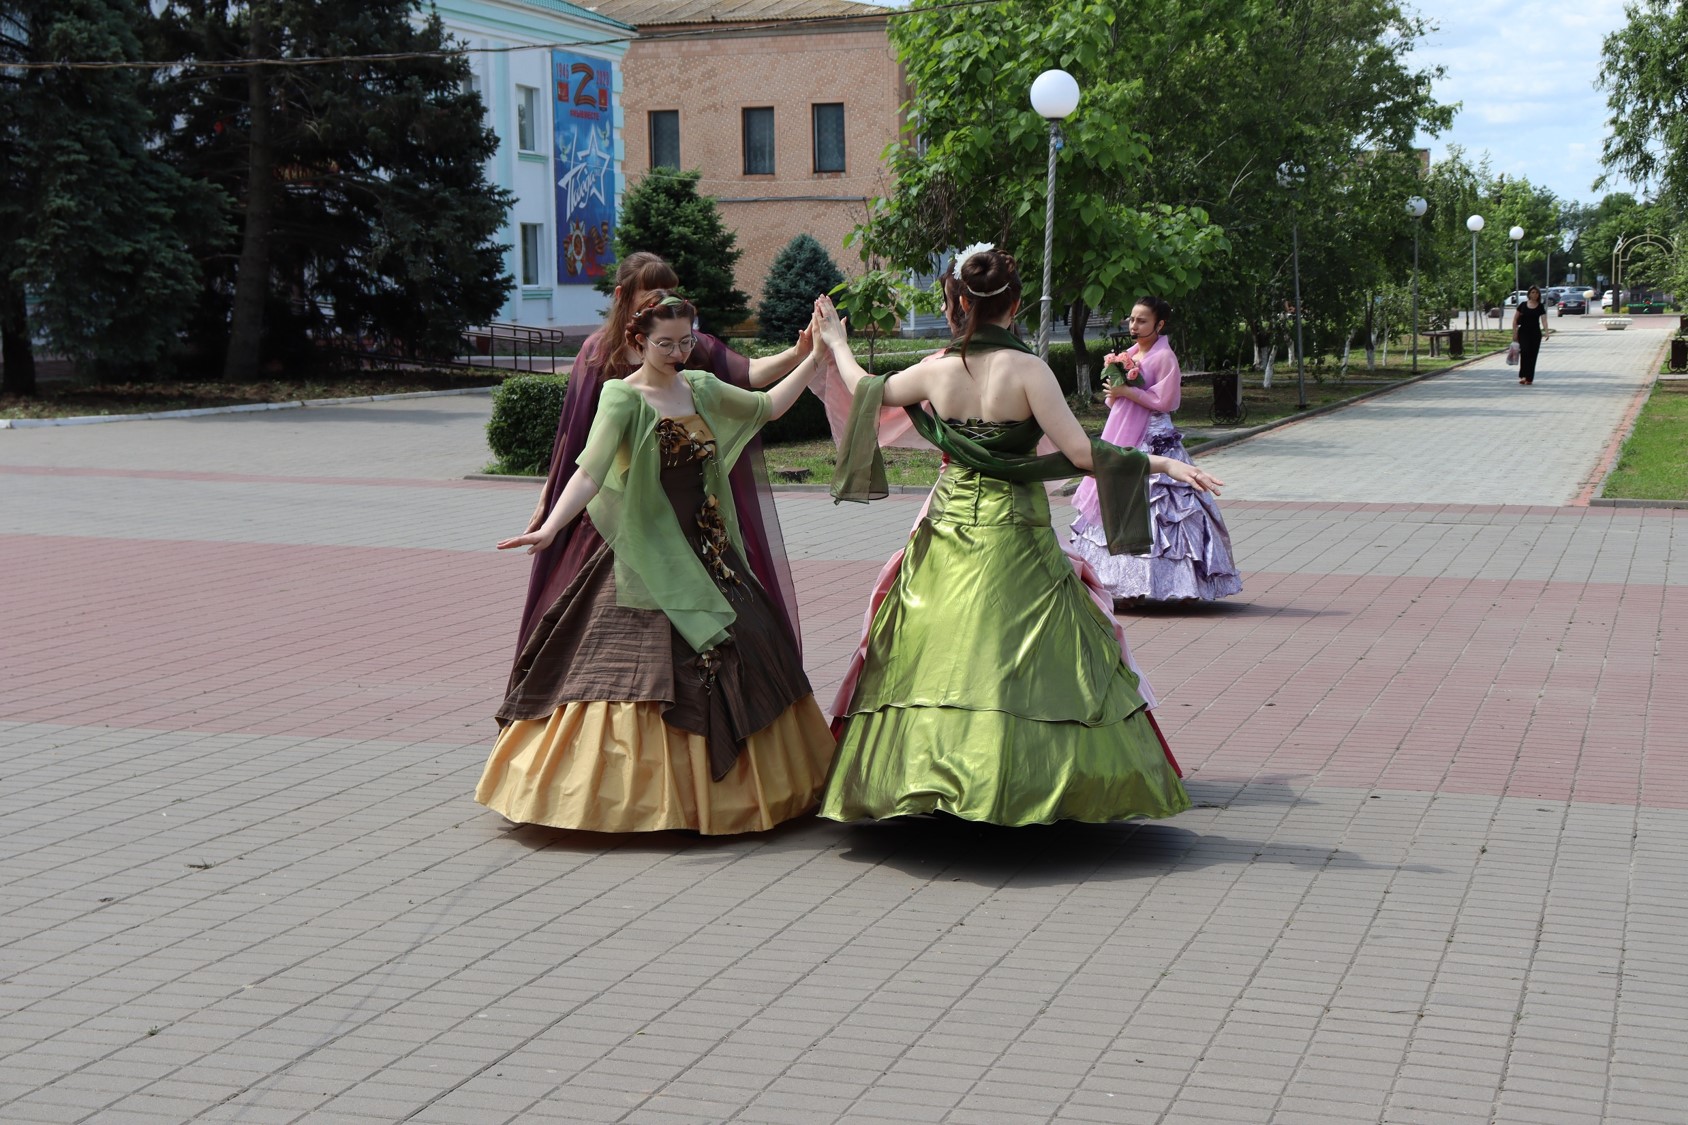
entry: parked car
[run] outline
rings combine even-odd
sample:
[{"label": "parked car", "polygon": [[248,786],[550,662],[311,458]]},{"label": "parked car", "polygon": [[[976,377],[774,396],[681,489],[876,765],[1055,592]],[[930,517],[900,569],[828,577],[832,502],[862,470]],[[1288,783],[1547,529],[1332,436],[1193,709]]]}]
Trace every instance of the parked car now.
[{"label": "parked car", "polygon": [[1561,316],[1571,313],[1581,315],[1586,314],[1588,307],[1588,301],[1584,293],[1571,289],[1567,289],[1559,297],[1556,316]]},{"label": "parked car", "polygon": [[1601,304],[1603,309],[1613,308],[1615,303],[1615,295],[1613,290],[1609,289],[1605,291],[1601,300]]},{"label": "parked car", "polygon": [[1519,290],[1511,293],[1504,301],[1504,307],[1511,308],[1526,304],[1528,296],[1528,290]]}]

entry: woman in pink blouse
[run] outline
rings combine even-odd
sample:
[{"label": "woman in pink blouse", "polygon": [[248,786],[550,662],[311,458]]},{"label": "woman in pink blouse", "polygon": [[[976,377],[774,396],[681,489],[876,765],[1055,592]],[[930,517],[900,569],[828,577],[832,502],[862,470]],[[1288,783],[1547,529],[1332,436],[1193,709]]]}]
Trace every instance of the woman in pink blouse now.
[{"label": "woman in pink blouse", "polygon": [[[1213,600],[1241,592],[1242,585],[1233,559],[1229,535],[1214,498],[1157,473],[1149,479],[1154,544],[1148,556],[1110,555],[1102,533],[1094,483],[1087,476],[1073,498],[1079,515],[1073,524],[1072,551],[1088,563],[1117,601],[1150,600]],[[1118,364],[1124,375],[1107,388],[1111,411],[1102,433],[1103,440],[1190,463],[1189,457],[1169,416],[1181,402],[1181,369],[1164,333],[1171,308],[1159,297],[1143,297],[1132,308],[1127,327],[1137,342],[1123,353],[1106,357],[1107,364]]]}]

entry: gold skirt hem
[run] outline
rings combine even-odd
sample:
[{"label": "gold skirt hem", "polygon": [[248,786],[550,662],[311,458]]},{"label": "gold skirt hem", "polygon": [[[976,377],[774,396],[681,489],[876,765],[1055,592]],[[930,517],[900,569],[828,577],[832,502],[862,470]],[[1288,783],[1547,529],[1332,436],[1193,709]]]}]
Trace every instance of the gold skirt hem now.
[{"label": "gold skirt hem", "polygon": [[762,831],[814,809],[825,784],[836,744],[813,696],[804,697],[747,740],[733,768],[719,782],[710,777],[708,745],[703,736],[671,727],[662,719],[662,702],[573,702],[561,706],[545,719],[513,721],[504,727],[493,747],[475,794],[476,800],[514,822],[607,833],[624,833],[687,829],[710,835]]}]

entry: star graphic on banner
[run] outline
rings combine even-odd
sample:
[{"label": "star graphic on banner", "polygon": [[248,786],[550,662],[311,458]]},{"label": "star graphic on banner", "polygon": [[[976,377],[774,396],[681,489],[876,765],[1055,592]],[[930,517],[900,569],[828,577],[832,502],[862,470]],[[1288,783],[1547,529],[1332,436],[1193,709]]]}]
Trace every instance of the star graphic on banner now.
[{"label": "star graphic on banner", "polygon": [[585,205],[592,202],[609,203],[606,183],[613,166],[613,155],[607,143],[608,124],[601,131],[595,126],[587,128],[585,142],[582,146],[578,126],[571,135],[568,149],[571,163],[569,168],[557,184],[565,193],[567,215],[574,215]]}]

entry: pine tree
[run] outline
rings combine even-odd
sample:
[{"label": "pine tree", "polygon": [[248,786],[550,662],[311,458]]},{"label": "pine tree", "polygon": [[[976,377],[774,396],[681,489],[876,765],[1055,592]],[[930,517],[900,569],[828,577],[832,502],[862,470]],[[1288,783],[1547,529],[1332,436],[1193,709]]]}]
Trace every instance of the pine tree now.
[{"label": "pine tree", "polygon": [[451,45],[436,12],[417,23],[421,0],[169,0],[161,5],[162,47],[173,57],[245,57],[279,62],[231,71],[194,71],[170,110],[180,125],[168,151],[184,172],[223,188],[235,200],[240,232],[229,244],[202,298],[201,322],[210,329],[227,324],[226,376],[253,377],[266,357],[283,357],[307,347],[307,334],[328,330],[419,356],[451,353],[463,328],[495,317],[511,285],[499,242],[511,197],[487,181],[484,167],[498,145],[478,95],[467,90],[468,66],[461,56],[372,59],[322,65],[289,65],[293,59],[434,52]]},{"label": "pine tree", "polygon": [[766,280],[758,313],[761,339],[777,341],[790,341],[810,322],[815,298],[830,292],[845,280],[841,270],[816,239],[807,233],[797,235],[775,257]]},{"label": "pine tree", "polygon": [[[5,391],[28,394],[35,390],[31,334],[40,334],[50,350],[89,366],[127,369],[154,364],[173,350],[200,283],[194,243],[220,230],[215,193],[186,179],[158,157],[146,96],[149,80],[145,70],[54,68],[4,71],[0,94],[0,333],[4,335]],[[150,17],[141,0],[7,0],[0,4],[0,62],[137,59],[142,51],[135,29]],[[27,313],[26,293],[36,301]]]},{"label": "pine tree", "polygon": [[[640,250],[657,253],[674,266],[682,291],[698,309],[700,322],[705,330],[721,333],[749,317],[749,297],[734,286],[734,267],[742,255],[733,232],[724,225],[713,198],[698,193],[699,171],[651,173],[626,194],[617,223],[615,246],[618,259]],[[606,293],[614,284],[608,279],[598,287]]]}]

